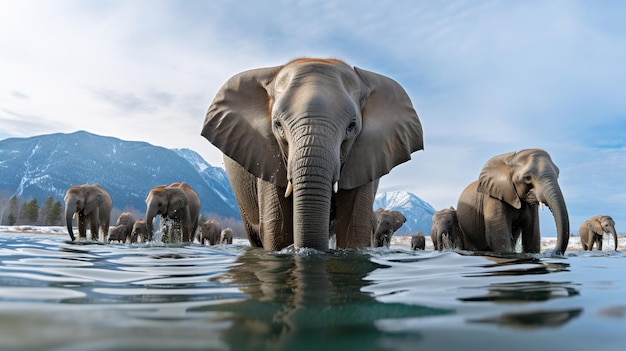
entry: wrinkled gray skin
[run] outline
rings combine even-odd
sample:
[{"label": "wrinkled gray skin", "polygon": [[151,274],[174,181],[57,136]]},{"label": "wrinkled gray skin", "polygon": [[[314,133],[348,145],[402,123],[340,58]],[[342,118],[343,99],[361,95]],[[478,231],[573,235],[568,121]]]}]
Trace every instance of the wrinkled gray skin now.
[{"label": "wrinkled gray skin", "polygon": [[68,233],[73,242],[75,238],[73,231],[73,217],[75,213],[77,217],[77,225],[79,233],[79,238],[86,238],[87,222],[89,222],[90,228],[90,240],[94,238],[99,239],[99,229],[103,234],[103,240],[106,242],[108,234],[112,204],[112,200],[108,192],[98,184],[84,184],[71,187],[67,189],[64,199],[65,203],[65,215]]},{"label": "wrinkled gray skin", "polygon": [[233,233],[231,228],[230,227],[226,227],[228,228],[223,229],[220,236],[220,243],[223,244],[232,244],[233,242]]},{"label": "wrinkled gray skin", "polygon": [[138,238],[141,238],[142,242],[146,242],[149,240],[148,235],[148,231],[146,221],[142,219],[137,219],[134,223],[132,228],[131,235],[131,243],[136,243],[138,240]]},{"label": "wrinkled gray skin", "polygon": [[604,233],[611,234],[614,238],[615,245],[614,248],[617,252],[618,244],[618,239],[615,227],[615,223],[611,216],[598,215],[592,217],[581,224],[579,231],[580,240],[584,250],[593,250],[594,244],[597,244],[597,249],[602,251],[603,242],[602,238]]},{"label": "wrinkled gray skin", "polygon": [[436,212],[432,218],[432,225],[430,235],[432,241],[435,249],[441,251],[445,249],[463,248],[463,236],[458,223],[456,211],[453,207],[442,209]]},{"label": "wrinkled gray skin", "polygon": [[398,83],[382,75],[349,66],[337,59],[297,59],[283,66],[261,68],[240,73],[227,81],[217,94],[209,108],[201,134],[223,152],[225,168],[239,206],[245,231],[251,245],[269,250],[279,250],[293,244],[296,249],[307,247],[323,251],[329,251],[329,231],[331,219],[336,219],[336,241],[338,249],[370,246],[372,228],[372,208],[379,178],[401,163],[408,161],[412,152],[423,149],[422,126],[407,94]]},{"label": "wrinkled gray skin", "polygon": [[514,251],[516,241],[521,235],[523,252],[536,253],[540,251],[540,235],[538,209],[539,202],[548,206],[554,216],[557,232],[556,254],[563,254],[566,250],[569,239],[569,219],[565,201],[558,182],[559,170],[546,151],[538,149],[528,149],[495,156],[486,162],[480,173],[479,179],[468,186],[461,195],[457,207],[457,216],[463,235],[465,249],[508,253]]},{"label": "wrinkled gray skin", "polygon": [[406,218],[401,212],[394,210],[386,210],[379,208],[374,212],[375,222],[372,238],[372,247],[389,247],[393,234],[406,222]]},{"label": "wrinkled gray skin", "polygon": [[221,235],[222,230],[221,225],[217,220],[213,219],[208,220],[201,224],[200,229],[200,233],[199,240],[202,245],[205,245],[205,242],[208,241],[210,245],[216,245],[220,243]]},{"label": "wrinkled gray skin", "polygon": [[425,248],[425,237],[423,233],[422,232],[418,232],[418,233],[412,235],[411,240],[411,246],[412,250],[424,250]]},{"label": "wrinkled gray skin", "polygon": [[123,212],[118,218],[114,227],[110,228],[108,242],[117,241],[123,243],[127,241],[131,236],[131,235],[135,221],[134,215],[130,212]]},{"label": "wrinkled gray skin", "polygon": [[[198,224],[198,220],[200,209],[200,202],[199,198],[193,189],[186,183],[181,183],[173,183],[168,186],[158,186],[151,189],[146,199],[147,210],[146,211],[146,221],[149,239],[152,240],[154,232],[153,224],[155,216],[161,215],[161,226],[164,225],[163,221],[169,219],[174,221],[173,227],[180,227],[181,239],[185,243],[193,240]],[[167,237],[164,234],[163,238]]]}]

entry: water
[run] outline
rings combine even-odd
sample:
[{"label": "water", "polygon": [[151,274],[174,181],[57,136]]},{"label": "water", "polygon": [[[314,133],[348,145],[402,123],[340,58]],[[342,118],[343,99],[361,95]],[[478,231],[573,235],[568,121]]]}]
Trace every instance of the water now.
[{"label": "water", "polygon": [[338,250],[325,254],[317,252],[265,252],[241,244],[207,247],[196,244],[160,244],[104,245],[93,242],[69,243],[66,236],[51,234],[0,233],[0,350],[213,350],[456,350],[548,350],[619,350],[626,344],[626,255],[622,252],[568,252],[565,257],[553,257],[549,254],[490,256],[460,252],[411,251],[401,246],[361,250]]}]

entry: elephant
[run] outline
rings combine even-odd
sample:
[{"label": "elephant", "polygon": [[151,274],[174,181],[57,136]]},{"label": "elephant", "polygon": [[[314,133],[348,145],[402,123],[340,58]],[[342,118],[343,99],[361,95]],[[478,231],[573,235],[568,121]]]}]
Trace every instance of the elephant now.
[{"label": "elephant", "polygon": [[64,198],[65,204],[65,215],[68,233],[73,242],[75,238],[73,231],[73,215],[77,214],[77,225],[79,233],[79,238],[86,238],[86,221],[89,221],[90,229],[90,239],[93,240],[94,235],[98,241],[100,229],[104,235],[103,240],[106,242],[108,234],[112,204],[112,199],[108,192],[98,184],[83,184],[69,187],[67,190]]},{"label": "elephant", "polygon": [[450,249],[455,248],[461,249],[464,247],[463,242],[463,236],[458,222],[456,210],[452,207],[436,211],[432,218],[432,225],[430,235],[433,245],[435,249],[441,251],[446,248]]},{"label": "elephant", "polygon": [[331,218],[336,220],[336,248],[354,248],[370,246],[372,228],[372,207],[380,178],[397,165],[410,160],[413,152],[423,149],[422,125],[407,93],[397,82],[385,76],[348,65],[336,59],[301,58],[280,66],[260,68],[242,72],[230,78],[217,93],[208,109],[200,134],[224,153],[224,166],[238,203],[246,235],[252,246],[274,251],[293,245],[295,249],[307,248],[328,252]]},{"label": "elephant", "polygon": [[180,183],[173,183],[168,186],[157,186],[151,189],[146,199],[147,208],[146,213],[146,221],[149,240],[152,240],[154,232],[153,225],[153,221],[156,215],[161,215],[161,226],[164,225],[163,221],[168,219],[173,220],[173,227],[180,227],[182,242],[188,242],[194,238],[198,223],[198,218],[200,210],[200,199],[194,190],[187,184],[187,183],[184,182]]},{"label": "elephant", "polygon": [[425,237],[423,233],[422,232],[418,232],[414,234],[413,234],[411,238],[411,246],[412,250],[425,250]]},{"label": "elephant", "polygon": [[148,233],[147,224],[145,220],[141,219],[137,219],[134,223],[132,228],[131,235],[131,243],[135,243],[137,242],[139,237],[141,238],[142,242],[146,243],[149,239],[148,238]]},{"label": "elephant", "polygon": [[505,253],[514,252],[516,243],[521,235],[523,252],[536,253],[540,251],[540,230],[538,212],[538,205],[542,203],[548,206],[555,220],[557,232],[557,242],[554,254],[562,255],[566,251],[569,239],[569,221],[567,207],[558,182],[559,170],[546,151],[539,149],[525,149],[520,151],[507,153],[495,156],[488,160],[480,172],[479,179],[466,187],[460,196],[457,207],[457,217],[463,236],[464,248],[470,250],[489,251]]},{"label": "elephant", "polygon": [[615,227],[615,223],[612,217],[604,215],[598,215],[592,217],[581,224],[579,231],[580,241],[584,250],[593,250],[594,243],[597,243],[598,250],[602,250],[603,241],[602,238],[604,233],[610,233],[614,237],[615,243],[615,249],[617,252],[618,244],[618,239]]},{"label": "elephant", "polygon": [[210,245],[215,245],[221,243],[221,236],[222,230],[221,225],[216,219],[208,220],[201,224],[200,229],[199,241],[203,245],[205,245],[205,242],[208,241]]},{"label": "elephant", "polygon": [[126,242],[131,236],[134,224],[135,224],[135,219],[134,215],[130,212],[123,212],[118,218],[116,222],[116,226],[110,228],[108,241],[110,242],[114,240],[121,242]]},{"label": "elephant", "polygon": [[393,234],[406,222],[406,218],[400,211],[392,210],[385,210],[379,207],[374,213],[375,224],[372,236],[372,247],[389,247]]},{"label": "elephant", "polygon": [[220,236],[220,243],[223,244],[232,244],[233,242],[233,233],[231,228],[230,227],[226,227],[228,228],[223,229]]}]

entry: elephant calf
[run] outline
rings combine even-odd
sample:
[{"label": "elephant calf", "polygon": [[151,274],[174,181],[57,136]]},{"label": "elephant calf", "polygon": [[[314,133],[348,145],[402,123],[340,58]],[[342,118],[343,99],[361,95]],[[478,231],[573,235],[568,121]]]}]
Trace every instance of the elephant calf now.
[{"label": "elephant calf", "polygon": [[231,228],[229,227],[228,227],[221,231],[220,239],[220,243],[223,244],[232,244],[233,242],[233,233]]},{"label": "elephant calf", "polygon": [[458,222],[456,210],[451,206],[450,208],[442,209],[436,212],[435,213],[432,218],[432,225],[430,235],[432,241],[435,249],[441,251],[444,249],[463,248],[463,236]]},{"label": "elephant calf", "polygon": [[129,212],[123,212],[118,218],[116,222],[116,226],[112,227],[109,232],[109,236],[108,241],[117,241],[123,243],[127,241],[127,239],[131,237],[131,235],[135,221],[133,214]]},{"label": "elephant calf", "polygon": [[375,224],[372,239],[372,246],[377,247],[389,247],[393,234],[406,222],[406,218],[401,212],[394,210],[386,210],[379,208],[374,212]]},{"label": "elephant calf", "polygon": [[200,227],[200,235],[199,240],[202,245],[205,245],[205,242],[208,241],[210,245],[215,245],[219,243],[222,230],[221,225],[217,220],[213,219],[204,222]]},{"label": "elephant calf", "polygon": [[144,244],[146,242],[149,240],[148,230],[147,226],[146,221],[141,219],[137,219],[134,223],[132,228],[131,235],[131,243],[137,243],[139,236]]},{"label": "elephant calf", "polygon": [[597,215],[592,217],[581,224],[579,231],[580,241],[584,250],[593,250],[594,244],[597,244],[597,249],[602,250],[603,243],[602,238],[604,233],[609,233],[613,235],[615,244],[614,248],[617,252],[618,244],[618,240],[614,221],[611,216]]},{"label": "elephant calf", "polygon": [[418,232],[418,233],[412,235],[411,240],[411,246],[412,250],[424,250],[425,248],[425,237],[423,233],[422,232]]}]

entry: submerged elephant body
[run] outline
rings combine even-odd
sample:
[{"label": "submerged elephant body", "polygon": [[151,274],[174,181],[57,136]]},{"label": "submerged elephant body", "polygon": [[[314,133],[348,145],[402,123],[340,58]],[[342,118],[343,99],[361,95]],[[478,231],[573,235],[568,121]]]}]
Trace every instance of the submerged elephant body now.
[{"label": "submerged elephant body", "polygon": [[558,167],[553,162],[546,151],[538,149],[528,149],[492,157],[482,169],[478,180],[470,184],[461,194],[457,207],[457,217],[463,234],[464,248],[471,250],[503,252],[514,252],[516,242],[521,235],[522,241],[522,248],[524,252],[536,253],[540,251],[540,235],[538,209],[540,203],[546,204],[553,214],[557,230],[557,238],[556,253],[563,254],[566,250],[569,238],[569,218],[564,198],[557,180],[559,173]]},{"label": "submerged elephant body", "polygon": [[76,213],[79,238],[86,238],[87,222],[89,222],[90,234],[92,240],[94,236],[97,241],[99,237],[99,229],[103,234],[103,240],[106,242],[108,234],[110,221],[110,215],[112,207],[112,200],[108,192],[98,184],[84,184],[71,187],[67,189],[64,199],[65,203],[65,215],[68,233],[73,242],[75,239],[72,222],[73,217]]},{"label": "submerged elephant body", "polygon": [[335,220],[337,248],[369,246],[373,225],[372,208],[379,178],[399,164],[409,160],[411,153],[423,148],[421,123],[407,94],[398,83],[382,75],[349,66],[339,60],[313,59],[299,59],[282,66],[262,68],[241,73],[228,80],[217,94],[209,108],[201,134],[223,152],[226,171],[239,205],[245,231],[251,245],[277,251],[292,244],[297,248],[307,247],[325,251],[329,249],[329,231],[331,220]]},{"label": "submerged elephant body", "polygon": [[615,223],[612,217],[603,215],[598,215],[592,217],[581,224],[579,229],[579,233],[581,244],[584,250],[593,250],[594,244],[596,245],[598,250],[602,250],[604,233],[611,234],[614,238],[614,250],[617,251],[618,243],[617,233],[615,227]]}]

